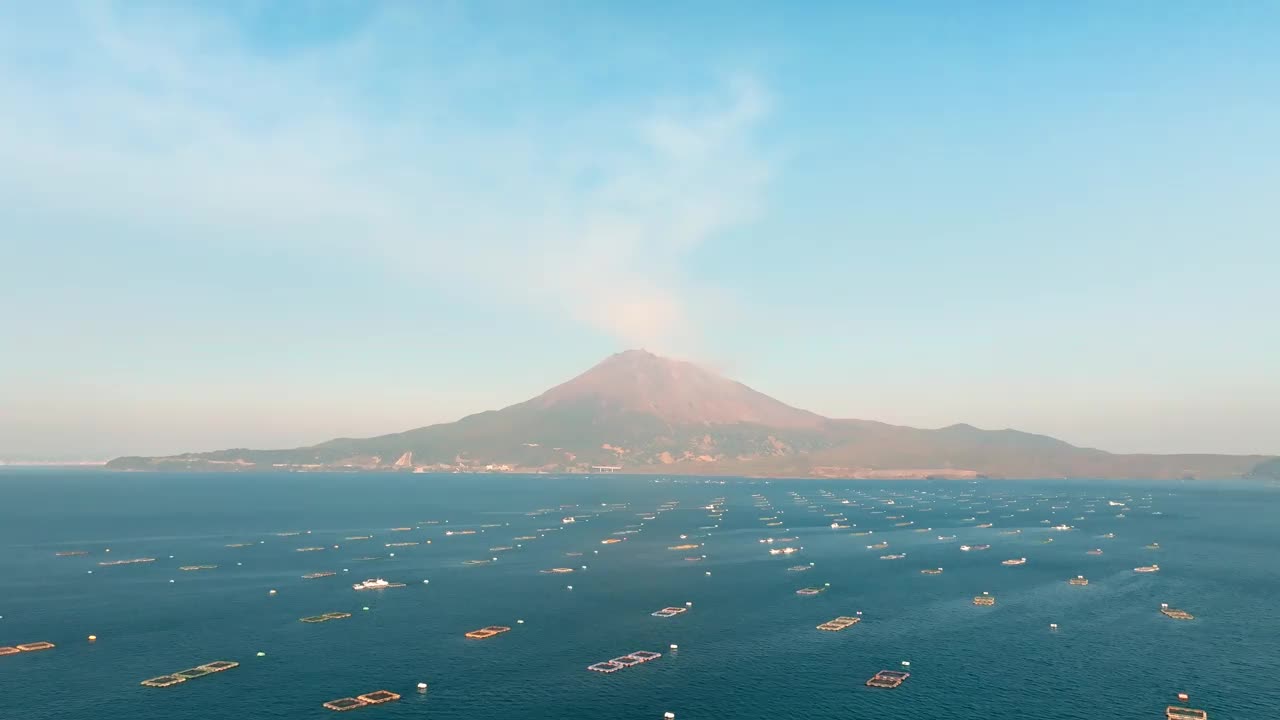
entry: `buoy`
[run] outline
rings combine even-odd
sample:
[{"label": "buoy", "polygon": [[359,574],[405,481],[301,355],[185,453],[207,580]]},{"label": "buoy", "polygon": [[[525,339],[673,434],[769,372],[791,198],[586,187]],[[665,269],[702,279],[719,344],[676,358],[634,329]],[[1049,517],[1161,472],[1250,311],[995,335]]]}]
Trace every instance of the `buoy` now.
[{"label": "buoy", "polygon": [[423,584],[428,584],[429,582],[429,580],[428,579],[424,579],[423,582]]},{"label": "buoy", "polygon": [[270,590],[269,591],[269,595],[273,595],[277,594],[277,590],[273,589],[272,589]]},{"label": "buoy", "polygon": [[1049,628],[1055,630],[1058,629],[1058,625],[1055,623],[1051,623]]},{"label": "buoy", "polygon": [[672,650],[678,650],[679,645],[675,644],[670,644],[669,648]]},{"label": "buoy", "polygon": [[112,551],[111,550],[110,548],[106,548],[105,551],[106,552],[108,553]]},{"label": "buoy", "polygon": [[97,637],[96,635],[89,635],[87,639],[91,643],[96,641]]},{"label": "buoy", "polygon": [[368,606],[364,606],[363,608],[362,606],[362,611],[368,611],[370,608]]},{"label": "buoy", "polygon": [[1182,702],[1186,702],[1189,700],[1189,696],[1186,692],[1181,692],[1177,694],[1177,699]]},{"label": "buoy", "polygon": [[389,554],[390,557],[394,557],[395,555],[395,553],[393,552]]},{"label": "buoy", "polygon": [[517,622],[517,624],[524,624],[525,621],[522,619],[518,619]]},{"label": "buoy", "polygon": [[568,590],[573,590],[573,586],[571,585],[567,585],[569,586],[566,586]]},{"label": "buoy", "polygon": [[262,651],[258,651],[256,654],[257,657],[265,657],[266,653]]},{"label": "buoy", "polygon": [[672,712],[668,711],[662,716],[667,720],[673,720],[677,716]]},{"label": "buoy", "polygon": [[171,580],[170,578],[169,583],[173,583],[176,581],[172,579]]},{"label": "buoy", "polygon": [[1168,604],[1166,603],[1161,603],[1161,607],[1162,609],[1166,609],[1168,608]]},{"label": "buoy", "polygon": [[693,603],[690,601],[686,601],[685,605],[687,606],[685,607],[692,607]]},{"label": "buoy", "polygon": [[420,691],[425,691],[429,688],[428,687],[427,683],[423,682],[419,682],[417,685],[417,689]]},{"label": "buoy", "polygon": [[710,576],[713,574],[709,571],[706,571],[705,574],[706,576]]},{"label": "buoy", "polygon": [[908,661],[902,661],[901,664],[904,667],[908,667],[910,666],[910,662]]}]

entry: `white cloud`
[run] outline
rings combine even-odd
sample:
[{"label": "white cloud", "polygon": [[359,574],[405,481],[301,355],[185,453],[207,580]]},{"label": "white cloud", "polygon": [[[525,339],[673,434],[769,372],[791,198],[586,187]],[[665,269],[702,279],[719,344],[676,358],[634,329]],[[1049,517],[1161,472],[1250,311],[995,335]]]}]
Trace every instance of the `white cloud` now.
[{"label": "white cloud", "polygon": [[460,58],[446,71],[436,64],[401,67],[405,42],[429,44],[448,29],[397,13],[377,18],[340,44],[271,55],[256,52],[230,21],[188,12],[93,5],[74,15],[0,23],[0,132],[0,201],[66,225],[126,226],[143,241],[260,245],[268,242],[301,253],[377,254],[407,283],[422,277],[472,293],[479,287],[513,302],[535,302],[630,344],[687,352],[697,333],[689,306],[700,303],[698,270],[686,266],[690,253],[717,233],[752,218],[770,170],[755,133],[768,111],[767,93],[748,77],[730,78],[720,86],[696,88],[674,82],[672,92],[640,97],[607,92],[574,106],[524,91],[512,102],[497,93],[483,109],[462,82],[481,77],[490,86],[537,82],[509,57]]}]

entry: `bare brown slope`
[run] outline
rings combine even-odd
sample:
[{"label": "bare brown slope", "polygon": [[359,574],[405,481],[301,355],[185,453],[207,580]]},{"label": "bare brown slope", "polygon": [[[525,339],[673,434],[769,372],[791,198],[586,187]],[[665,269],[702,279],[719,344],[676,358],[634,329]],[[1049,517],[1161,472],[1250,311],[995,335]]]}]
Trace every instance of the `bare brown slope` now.
[{"label": "bare brown slope", "polygon": [[720,376],[691,363],[660,357],[643,350],[629,350],[611,356],[584,373],[517,407],[548,409],[563,407],[591,407],[600,413],[649,416],[671,426],[751,424],[781,429],[815,429],[823,427],[827,421],[822,416],[786,405],[743,384]]}]

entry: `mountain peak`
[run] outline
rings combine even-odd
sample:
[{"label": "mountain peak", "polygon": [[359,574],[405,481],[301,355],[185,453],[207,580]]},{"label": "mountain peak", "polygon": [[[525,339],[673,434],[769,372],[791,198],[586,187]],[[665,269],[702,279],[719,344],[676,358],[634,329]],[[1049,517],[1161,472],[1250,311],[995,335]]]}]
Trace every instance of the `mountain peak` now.
[{"label": "mountain peak", "polygon": [[583,406],[608,413],[630,415],[650,415],[672,425],[704,424],[709,425],[748,423],[778,427],[819,427],[826,421],[821,416],[789,406],[754,390],[690,362],[663,357],[642,349],[631,349],[611,355],[584,373],[548,391],[531,402],[544,408],[574,406]]}]

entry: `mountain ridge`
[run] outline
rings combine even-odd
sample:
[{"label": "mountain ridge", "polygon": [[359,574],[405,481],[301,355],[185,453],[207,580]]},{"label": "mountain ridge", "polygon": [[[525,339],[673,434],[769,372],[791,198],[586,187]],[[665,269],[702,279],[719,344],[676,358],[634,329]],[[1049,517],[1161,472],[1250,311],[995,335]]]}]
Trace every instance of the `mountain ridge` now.
[{"label": "mountain ridge", "polygon": [[1114,454],[1015,429],[983,430],[963,422],[936,429],[921,429],[866,420],[828,418],[790,405],[692,363],[660,357],[643,350],[629,350],[610,356],[586,371],[526,401],[441,423],[370,438],[337,438],[311,446],[277,450],[234,449],[160,457],[129,457],[113,459],[106,467],[118,470],[366,470],[566,472],[621,471],[636,473],[821,477],[1152,477],[1243,477],[1271,456]]}]

